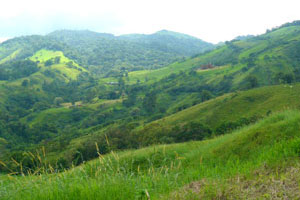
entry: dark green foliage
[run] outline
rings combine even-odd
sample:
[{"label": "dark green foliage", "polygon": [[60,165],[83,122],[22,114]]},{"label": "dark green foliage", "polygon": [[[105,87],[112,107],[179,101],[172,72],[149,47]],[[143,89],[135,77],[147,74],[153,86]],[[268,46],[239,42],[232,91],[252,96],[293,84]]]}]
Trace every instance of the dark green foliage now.
[{"label": "dark green foliage", "polygon": [[257,87],[259,84],[258,85],[258,80],[256,76],[252,75],[248,75],[250,76],[247,76],[245,80],[247,85],[248,90],[249,89]]},{"label": "dark green foliage", "polygon": [[201,93],[201,101],[203,102],[208,100],[212,98],[213,97],[212,93],[206,90],[203,90]]},{"label": "dark green foliage", "polygon": [[123,105],[127,107],[130,107],[136,104],[137,98],[137,97],[135,92],[131,92],[128,94],[128,98],[127,99],[123,101]]},{"label": "dark green foliage", "polygon": [[107,99],[111,100],[118,99],[120,97],[120,93],[116,91],[112,91],[108,92],[104,94],[99,95],[98,98],[101,99]]},{"label": "dark green foliage", "polygon": [[50,59],[45,62],[45,66],[50,66],[54,64],[53,60],[51,59]]},{"label": "dark green foliage", "polygon": [[62,104],[63,102],[64,101],[62,97],[56,97],[53,102],[54,105],[59,106],[60,106],[61,102]]},{"label": "dark green foliage", "polygon": [[219,92],[223,92],[225,93],[230,91],[232,87],[233,83],[233,76],[229,75],[225,75],[218,85],[217,84],[216,90]]},{"label": "dark green foliage", "polygon": [[172,128],[171,134],[175,140],[175,142],[181,142],[193,140],[203,140],[203,139],[208,137],[212,134],[212,130],[207,126],[201,123],[191,122],[181,127],[178,127],[178,126],[173,129]]},{"label": "dark green foliage", "polygon": [[33,91],[28,90],[24,90],[22,91],[17,91],[11,94],[8,98],[8,99],[7,103],[12,106],[16,107],[20,107],[26,109],[30,109],[35,103],[40,101],[42,99],[38,94]]},{"label": "dark green foliage", "polygon": [[114,76],[119,74],[118,69],[125,68],[131,71],[146,69],[152,69],[159,68],[180,59],[184,56],[190,56],[213,48],[213,45],[196,38],[186,35],[169,32],[158,32],[157,34],[147,35],[128,35],[117,37],[110,34],[105,34],[88,31],[56,31],[45,37],[53,40],[57,40],[65,43],[69,46],[77,50],[64,50],[65,55],[77,61],[81,64],[89,66],[89,69],[95,73],[100,74],[104,72],[109,76]]},{"label": "dark green foliage", "polygon": [[154,113],[156,109],[157,105],[156,101],[157,99],[156,92],[152,91],[152,92],[147,93],[144,98],[143,102],[143,106],[146,111],[146,112],[150,113]]},{"label": "dark green foliage", "polygon": [[[77,165],[81,164],[82,162],[90,160],[99,156],[96,147],[96,142],[92,141],[87,141],[83,143],[81,147],[78,148],[74,154],[72,159],[74,164]],[[102,144],[101,147],[101,153],[104,154],[108,152]]]},{"label": "dark green foliage", "polygon": [[118,84],[120,91],[123,91],[125,88],[125,82],[121,76],[118,80]]},{"label": "dark green foliage", "polygon": [[30,82],[26,79],[24,80],[23,80],[21,85],[24,87],[27,87],[29,83]]},{"label": "dark green foliage", "polygon": [[8,127],[9,130],[16,135],[20,137],[27,138],[29,137],[27,130],[28,127],[26,127],[28,126],[20,122],[10,122],[7,127]]},{"label": "dark green foliage", "polygon": [[[294,73],[286,73],[286,74],[282,72],[280,72],[276,74],[274,80],[275,78],[275,83],[280,84],[285,83],[290,84],[295,81],[295,77]],[[296,73],[298,72],[296,71],[295,71]]]},{"label": "dark green foliage", "polygon": [[258,116],[256,115],[249,118],[242,118],[236,121],[229,121],[221,123],[216,129],[215,132],[218,135],[227,133],[231,132],[236,129],[252,123],[254,123],[260,119],[262,119],[262,116]]},{"label": "dark green foliage", "polygon": [[15,61],[10,63],[7,63],[0,65],[0,80],[13,80],[21,78],[26,77],[38,71],[39,71],[39,69],[36,63],[29,60],[23,60],[19,61]]},{"label": "dark green foliage", "polygon": [[55,72],[52,71],[47,69],[47,70],[44,71],[43,74],[48,77],[55,78],[56,75]]},{"label": "dark green foliage", "polygon": [[[45,36],[29,36],[16,38],[5,42],[0,45],[5,48],[0,50],[0,60],[19,50],[15,59],[23,59],[31,56],[37,51],[44,48],[49,50],[62,51],[67,57],[76,61],[80,64],[89,68],[92,72],[102,76],[105,73],[109,74],[111,70],[118,70],[124,68],[130,71],[159,68],[176,61],[182,60],[183,56],[189,56],[206,50],[213,49],[213,45],[196,38],[186,35],[168,32],[168,34],[163,34],[159,33],[147,36],[141,40],[126,36],[122,37],[118,37],[108,34],[104,34],[87,31],[58,31]],[[47,60],[45,65],[48,66],[61,62],[59,58]],[[124,71],[125,77],[126,72]]]},{"label": "dark green foliage", "polygon": [[191,36],[166,30],[162,30],[150,35],[146,35],[132,34],[121,36],[120,38],[124,40],[127,40],[139,43],[143,45],[144,46],[150,47],[154,49],[160,50],[164,52],[172,52],[180,54],[185,56],[189,56],[206,51],[212,49],[212,45],[206,42],[202,41],[197,38],[191,37]]},{"label": "dark green foliage", "polygon": [[33,105],[33,109],[35,112],[45,110],[51,107],[49,103],[45,102],[37,102]]},{"label": "dark green foliage", "polygon": [[61,57],[55,57],[54,62],[55,64],[59,64],[61,59]]}]

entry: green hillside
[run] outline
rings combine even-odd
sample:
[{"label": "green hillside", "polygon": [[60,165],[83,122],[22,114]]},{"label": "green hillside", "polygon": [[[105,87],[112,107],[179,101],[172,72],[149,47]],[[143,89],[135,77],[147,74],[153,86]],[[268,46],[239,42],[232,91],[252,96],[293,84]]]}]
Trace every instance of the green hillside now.
[{"label": "green hillside", "polygon": [[[219,77],[212,81],[219,82],[225,74],[232,84],[233,90],[242,87],[247,88],[245,81],[248,76],[255,76],[258,85],[268,85],[277,82],[282,82],[299,78],[298,69],[300,62],[298,56],[299,48],[300,28],[296,22],[281,27],[265,34],[254,37],[250,37],[242,40],[235,40],[228,42],[214,50],[207,53],[204,53],[182,62],[178,63],[156,70],[148,70],[133,72],[129,73],[128,80],[132,83],[138,80],[142,82],[147,81],[158,80],[168,75],[181,71],[193,69],[201,71],[201,68],[210,63],[214,69],[224,66],[228,66],[229,73],[224,74],[217,70],[215,75],[220,75]],[[280,75],[277,74],[281,72],[284,73]],[[290,73],[292,77],[289,79]]]},{"label": "green hillside", "polygon": [[[15,61],[5,62],[2,64],[0,64],[0,79],[6,81],[1,84],[5,84],[7,86],[21,86],[25,79],[27,81],[30,88],[37,88],[42,89],[42,84],[46,81],[51,82],[57,79],[67,82],[71,80],[76,80],[79,75],[83,72],[87,72],[87,70],[80,66],[76,63],[70,59],[64,56],[63,52],[59,51],[54,51],[48,50],[42,49],[44,50],[37,51],[34,55],[30,57],[23,63],[19,61]],[[30,61],[35,62],[31,64],[35,66],[36,69],[31,69],[29,68],[26,72],[25,62],[30,63]],[[21,69],[17,69],[19,65]]]},{"label": "green hillside", "polygon": [[[270,30],[263,35],[239,37],[216,47],[188,35],[164,30],[150,35],[136,34],[118,36],[87,31],[57,31],[45,36],[29,36],[16,38],[0,43],[0,199],[68,199],[172,199],[255,199],[259,198],[298,199],[299,169],[300,67],[300,23],[296,21]],[[283,190],[283,184],[289,185]]]},{"label": "green hillside", "polygon": [[[75,62],[68,58],[64,56],[63,52],[59,51],[51,51],[43,49],[39,51],[38,51],[32,56],[28,59],[47,65],[47,60],[49,64],[49,60],[50,61],[50,65],[48,64],[52,70],[54,70],[58,71],[66,77],[64,78],[77,79],[78,75],[82,72],[86,72],[88,71],[84,68],[80,66]],[[57,59],[58,61],[54,60]]]},{"label": "green hillside", "polygon": [[231,93],[224,95],[196,105],[174,114],[146,125],[145,130],[150,128],[149,132],[155,132],[156,126],[163,126],[183,124],[193,121],[202,122],[209,125],[214,128],[225,122],[236,121],[242,118],[248,118],[254,116],[263,116],[269,113],[281,111],[288,109],[300,109],[300,103],[298,100],[300,97],[300,84],[296,84],[294,85],[288,85],[268,86],[250,90]]},{"label": "green hillside", "polygon": [[146,47],[148,47],[163,51],[174,53],[179,55],[190,56],[210,50],[213,48],[213,45],[204,41],[200,40],[197,38],[184,34],[166,30],[162,30],[155,33],[147,35],[143,34],[134,34],[122,35],[118,37],[124,40],[127,40],[138,43]]},{"label": "green hillside", "polygon": [[187,35],[176,33],[160,35],[162,34],[143,35],[150,41],[146,43],[138,41],[132,40],[126,37],[118,37],[111,34],[98,33],[90,31],[78,31],[62,30],[56,31],[45,36],[35,35],[15,38],[4,42],[0,44],[0,64],[14,60],[22,59],[33,56],[38,51],[43,49],[55,51],[61,51],[69,58],[95,73],[101,76],[108,75],[118,75],[120,69],[124,68],[128,71],[132,71],[144,69],[156,69],[182,59],[186,56],[191,56],[195,54],[203,52],[207,50],[213,49],[213,45],[196,38]]},{"label": "green hillside", "polygon": [[[54,156],[58,150],[62,157],[71,154],[67,159],[68,166],[77,156],[75,152],[83,146],[90,148],[90,141],[103,139],[103,134],[110,135],[114,132],[125,131],[118,136],[111,136],[117,139],[115,149],[133,148],[156,143],[180,142],[188,140],[175,135],[193,127],[202,127],[205,131],[204,135],[195,139],[203,139],[217,133],[218,127],[222,133],[229,131],[242,124],[246,124],[277,110],[282,110],[286,106],[293,106],[297,108],[298,104],[292,99],[297,98],[298,84],[289,87],[277,86],[266,88],[261,86],[280,84],[290,84],[299,81],[297,50],[297,46],[299,35],[299,27],[295,22],[259,36],[228,42],[214,50],[155,70],[146,70],[130,72],[125,68],[117,72],[117,77],[111,74],[108,78],[99,78],[89,67],[76,62],[77,58],[72,49],[67,44],[76,47],[88,45],[96,38],[107,41],[116,37],[109,34],[102,34],[86,31],[58,31],[49,35],[47,40],[43,37],[34,36],[36,45],[32,50],[33,54],[25,58],[26,62],[33,61],[22,75],[19,70],[10,70],[22,65],[22,61],[11,56],[12,60],[2,64],[4,71],[3,77],[12,76],[9,80],[2,80],[2,113],[1,117],[2,127],[1,137],[8,141],[7,150],[20,151],[28,147],[33,150],[36,146],[49,145]],[[12,40],[2,44],[7,48],[18,42],[24,46],[33,42],[33,37],[25,37]],[[188,36],[166,31],[162,31],[153,35],[170,35],[174,37],[187,40]],[[141,139],[137,142],[119,143],[126,134]],[[149,36],[141,35],[130,36],[126,39],[121,40],[136,40]],[[168,121],[162,128],[158,128],[163,120]],[[59,144],[64,144],[56,150],[51,147]],[[262,88],[245,92],[237,92],[251,89],[258,87]],[[83,159],[91,159],[96,155],[92,154]],[[108,152],[107,148],[104,143],[103,152]],[[174,132],[173,136],[168,136],[169,132]],[[148,134],[139,134],[139,130]],[[266,103],[267,107],[259,107]],[[166,137],[161,137],[164,133]],[[83,37],[79,40],[74,39]],[[20,129],[15,127],[24,127]]]},{"label": "green hillside", "polygon": [[[138,39],[132,38],[130,35],[117,37],[111,34],[105,34],[88,31],[75,31],[63,30],[51,33],[47,37],[66,43],[69,46],[77,50],[76,59],[84,65],[89,66],[89,69],[98,74],[109,73],[106,75],[118,75],[118,70],[125,68],[128,71],[133,71],[145,69],[154,69],[162,67],[175,61],[180,60],[185,56],[189,56],[209,50],[213,48],[213,45],[196,38],[185,35],[185,37],[177,37],[172,34],[168,34],[160,37],[160,34],[144,35],[135,35]],[[184,35],[179,33],[175,35]]]},{"label": "green hillside", "polygon": [[[124,125],[114,128],[110,131],[105,132],[106,136],[111,140],[111,145],[113,149],[138,147],[161,143],[169,143],[186,141],[194,139],[201,140],[216,135],[227,133],[239,128],[255,122],[260,119],[277,112],[289,109],[300,109],[300,104],[298,100],[300,97],[300,84],[294,85],[285,85],[271,86],[240,92],[230,93],[196,105],[155,121],[149,122],[139,123],[136,128]],[[96,141],[103,145],[107,149],[106,145],[101,136],[103,133],[100,128],[100,132],[85,136],[81,138],[74,139],[66,149],[64,155],[72,154],[76,148],[80,148],[84,151],[94,151],[95,147],[83,147],[91,145]]]},{"label": "green hillside", "polygon": [[[34,113],[23,119],[30,127],[48,126],[55,121],[56,127],[71,125],[78,130],[71,129],[72,134],[68,128],[62,131],[63,138],[58,137],[51,144],[45,145],[48,152],[48,158],[53,161],[60,159],[64,159],[66,166],[75,159],[79,163],[93,158],[97,156],[94,142],[98,143],[102,153],[106,153],[110,150],[115,150],[141,147],[155,144],[181,142],[192,140],[201,140],[209,138],[215,135],[225,134],[244,126],[251,124],[271,114],[288,109],[299,109],[300,105],[299,101],[300,87],[299,83],[294,85],[283,85],[263,87],[246,91],[231,93],[204,102],[154,121],[142,120],[144,118],[137,118],[133,120],[118,111],[111,110],[117,107],[122,108],[122,104],[118,102],[113,102],[109,105],[107,101],[86,105],[79,109],[61,108],[48,109],[38,113]],[[115,116],[106,120],[112,120],[112,124],[105,120],[99,121],[97,126],[85,126],[92,123],[98,117],[108,113]],[[111,147],[108,147],[105,141],[107,137],[110,141]],[[82,158],[77,158],[79,150],[82,154]],[[63,146],[53,148],[63,142]],[[189,99],[184,98],[184,102],[187,103]],[[101,111],[96,110],[101,107]]]},{"label": "green hillside", "polygon": [[[299,184],[300,178],[298,174],[299,168],[299,127],[300,115],[298,111],[287,111],[282,113],[278,113],[256,123],[227,135],[200,142],[192,142],[179,144],[155,146],[135,151],[127,151],[120,153],[114,153],[104,156],[100,155],[98,159],[67,171],[55,174],[31,175],[23,177],[17,177],[9,175],[2,176],[0,195],[1,199],[123,199],[196,199],[200,198],[209,199],[227,198],[232,199],[267,198],[299,198]],[[45,169],[51,173],[51,169],[42,163],[39,168],[42,173]],[[250,184],[255,182],[255,187]]]}]

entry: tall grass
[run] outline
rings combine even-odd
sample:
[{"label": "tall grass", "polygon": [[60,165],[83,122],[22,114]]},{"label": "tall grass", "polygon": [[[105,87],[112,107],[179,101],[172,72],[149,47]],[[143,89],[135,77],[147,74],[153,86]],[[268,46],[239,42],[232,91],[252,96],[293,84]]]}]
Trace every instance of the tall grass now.
[{"label": "tall grass", "polygon": [[[99,158],[95,160],[61,173],[49,173],[47,170],[44,174],[24,176],[2,175],[0,182],[0,199],[99,199],[153,199],[166,198],[175,191],[181,190],[184,185],[197,180],[213,180],[220,181],[240,175],[253,176],[252,172],[265,166],[272,168],[282,167],[298,161],[300,146],[300,113],[296,111],[288,111],[275,114],[255,124],[241,129],[230,134],[199,142],[155,146],[134,151],[127,151],[118,153],[112,152],[108,155],[103,156],[99,154]],[[214,195],[215,189],[221,184],[205,188],[207,195]]]}]

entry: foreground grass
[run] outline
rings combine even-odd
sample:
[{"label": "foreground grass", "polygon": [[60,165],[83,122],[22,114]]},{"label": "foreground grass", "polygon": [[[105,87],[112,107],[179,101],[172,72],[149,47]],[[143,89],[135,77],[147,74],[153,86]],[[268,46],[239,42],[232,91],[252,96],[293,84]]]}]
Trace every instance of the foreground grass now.
[{"label": "foreground grass", "polygon": [[[239,176],[243,176],[245,180],[257,180],[254,171],[267,168],[274,172],[278,169],[284,169],[295,164],[299,163],[300,141],[300,113],[296,111],[286,111],[271,116],[254,124],[227,135],[204,141],[169,145],[161,145],[133,151],[129,151],[101,156],[97,159],[62,173],[25,176],[13,176],[7,175],[0,177],[0,199],[150,199],[173,198],[175,193],[179,197],[187,184],[204,180],[209,183],[201,192],[202,198],[220,198],[219,190],[225,181],[230,186],[230,181]],[[230,197],[241,190],[232,190],[228,193],[221,194]],[[191,195],[185,195],[181,198],[197,198],[197,193]]]}]

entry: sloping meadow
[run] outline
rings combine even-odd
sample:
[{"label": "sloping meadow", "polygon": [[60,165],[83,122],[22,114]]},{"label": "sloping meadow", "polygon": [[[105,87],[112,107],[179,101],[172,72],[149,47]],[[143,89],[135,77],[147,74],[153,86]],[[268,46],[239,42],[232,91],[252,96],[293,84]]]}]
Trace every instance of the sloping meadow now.
[{"label": "sloping meadow", "polygon": [[[243,177],[243,180],[260,180],[255,171],[260,171],[270,174],[280,174],[280,170],[299,163],[300,143],[300,113],[296,111],[287,111],[274,114],[252,125],[240,129],[230,134],[198,142],[190,142],[178,144],[154,146],[138,150],[117,153],[113,152],[104,156],[99,154],[99,158],[61,173],[44,174],[23,176],[3,175],[0,182],[0,199],[137,199],[180,198],[191,199],[199,197],[207,198],[230,197],[243,198],[247,196],[238,196],[243,190],[232,190],[226,193],[226,183],[228,188],[230,183],[235,183],[236,177]],[[198,183],[204,183],[193,193],[193,187],[189,190],[186,185],[190,183]],[[257,187],[268,182],[258,182]],[[244,194],[251,196],[250,192]]]}]

